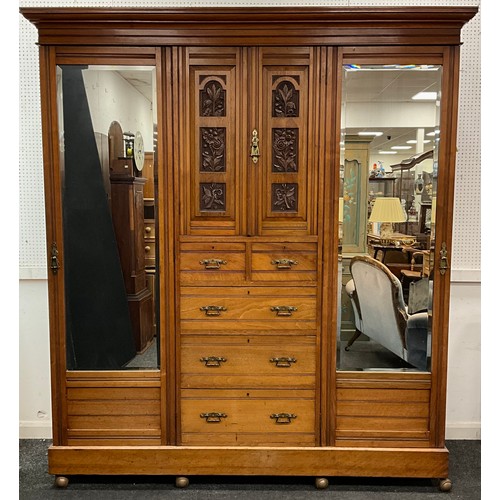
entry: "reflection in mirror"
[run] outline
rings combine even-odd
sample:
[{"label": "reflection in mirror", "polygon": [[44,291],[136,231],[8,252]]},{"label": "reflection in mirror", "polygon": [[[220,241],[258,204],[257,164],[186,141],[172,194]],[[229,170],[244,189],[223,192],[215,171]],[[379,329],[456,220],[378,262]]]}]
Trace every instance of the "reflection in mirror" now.
[{"label": "reflection in mirror", "polygon": [[57,78],[64,246],[61,269],[64,273],[65,288],[66,342],[67,369],[75,370],[157,369],[159,365],[157,325],[158,288],[156,284],[157,265],[155,256],[156,186],[156,110],[155,69],[150,67],[65,65],[58,67]]},{"label": "reflection in mirror", "polygon": [[341,284],[338,312],[337,366],[338,370],[389,370],[430,371],[431,346],[432,294],[434,267],[435,213],[438,170],[439,123],[441,67],[428,65],[362,65],[351,64],[343,66],[340,189],[340,253],[339,280]]}]

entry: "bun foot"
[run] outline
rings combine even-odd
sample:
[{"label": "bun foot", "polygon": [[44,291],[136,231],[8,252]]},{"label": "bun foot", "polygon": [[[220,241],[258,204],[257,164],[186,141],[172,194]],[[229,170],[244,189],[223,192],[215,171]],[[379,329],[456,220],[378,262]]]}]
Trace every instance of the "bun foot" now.
[{"label": "bun foot", "polygon": [[328,488],[329,484],[329,482],[327,478],[316,478],[315,481],[315,487],[318,489],[324,489]]},{"label": "bun foot", "polygon": [[63,476],[56,476],[55,481],[55,486],[58,488],[67,488],[69,481],[69,480],[67,477]]},{"label": "bun foot", "polygon": [[175,486],[179,488],[186,488],[189,484],[189,479],[186,477],[178,476],[180,477],[176,477],[175,482]]},{"label": "bun foot", "polygon": [[452,483],[450,479],[448,478],[444,478],[446,479],[440,479],[439,484],[439,489],[444,492],[448,492],[451,491],[452,487]]}]

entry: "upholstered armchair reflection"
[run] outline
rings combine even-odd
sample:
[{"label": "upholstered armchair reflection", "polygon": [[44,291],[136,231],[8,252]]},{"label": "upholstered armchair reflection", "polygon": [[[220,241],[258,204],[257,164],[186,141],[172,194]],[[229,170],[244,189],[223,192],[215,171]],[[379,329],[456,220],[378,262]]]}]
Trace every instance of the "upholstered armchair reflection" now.
[{"label": "upholstered armchair reflection", "polygon": [[[426,308],[412,314],[408,314],[408,308],[403,299],[403,290],[400,280],[382,263],[368,256],[356,256],[351,259],[350,268],[352,278],[346,285],[346,290],[353,306],[356,331],[344,349],[349,350],[353,343],[363,334],[398,356],[412,366],[423,371],[428,370],[428,358],[430,354],[430,340],[429,313]],[[432,300],[432,282],[429,282],[429,304]]]}]

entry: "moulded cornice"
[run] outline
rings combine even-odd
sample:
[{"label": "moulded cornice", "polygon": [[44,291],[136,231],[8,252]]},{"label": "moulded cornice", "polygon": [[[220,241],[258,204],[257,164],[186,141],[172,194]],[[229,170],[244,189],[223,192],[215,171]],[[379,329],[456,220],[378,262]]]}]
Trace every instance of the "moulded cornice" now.
[{"label": "moulded cornice", "polygon": [[285,43],[289,45],[455,45],[460,43],[460,28],[477,13],[478,7],[390,7],[370,8],[274,7],[270,8],[190,8],[178,9],[150,8],[21,8],[20,13],[36,26],[39,32],[39,43],[45,45],[195,45],[212,43],[219,45],[279,45]]}]

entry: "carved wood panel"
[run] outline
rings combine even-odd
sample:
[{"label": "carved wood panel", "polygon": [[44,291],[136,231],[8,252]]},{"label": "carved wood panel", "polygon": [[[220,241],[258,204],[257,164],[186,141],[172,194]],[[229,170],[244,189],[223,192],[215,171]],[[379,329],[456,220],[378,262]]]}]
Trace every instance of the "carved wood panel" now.
[{"label": "carved wood panel", "polygon": [[200,127],[200,144],[201,148],[200,153],[201,162],[200,169],[201,172],[226,172],[226,128],[208,127]]},{"label": "carved wood panel", "polygon": [[205,84],[204,88],[200,90],[200,116],[226,116],[226,91],[220,81],[214,80],[210,80]]},{"label": "carved wood panel", "polygon": [[237,156],[237,137],[239,108],[238,99],[240,58],[241,54],[240,49],[228,48],[200,48],[180,49],[185,59],[185,66],[181,69],[180,84],[180,119],[184,120],[186,141],[184,151],[186,156],[181,163],[181,215],[183,219],[182,230],[184,234],[209,235],[213,234],[230,235],[239,234],[239,187],[238,180],[241,175],[241,165]]},{"label": "carved wood panel", "polygon": [[260,177],[259,234],[268,235],[285,233],[294,234],[314,234],[313,221],[311,214],[313,203],[312,190],[315,182],[314,165],[311,157],[313,134],[311,127],[311,107],[313,103],[310,95],[314,87],[310,80],[314,73],[311,69],[313,62],[313,51],[307,48],[286,48],[286,58],[283,49],[263,48],[260,54],[260,74],[262,93],[259,100],[261,104],[261,148],[262,156],[259,168]]},{"label": "carved wood panel", "polygon": [[294,84],[294,80],[298,81],[299,79],[296,75],[294,79],[281,81],[272,92],[273,99],[272,108],[272,117],[299,117],[299,106],[300,102],[299,93]]},{"label": "carved wood panel", "polygon": [[298,183],[283,183],[277,184],[273,183],[271,188],[272,192],[271,196],[272,200],[272,210],[275,212],[297,212],[298,188]]},{"label": "carved wood panel", "polygon": [[[310,156],[314,149],[314,131],[312,127],[314,84],[312,80],[315,49],[301,47],[293,48],[193,48],[179,49],[185,61],[180,78],[179,119],[185,123],[185,158],[180,160],[180,178],[182,233],[197,235],[255,235],[292,234],[297,236],[316,234],[314,211],[317,204],[314,190],[317,182],[316,165]],[[252,147],[258,151],[258,155],[251,157]],[[255,128],[256,136],[251,135]]]},{"label": "carved wood panel", "polygon": [[273,128],[272,131],[272,172],[298,172],[298,142],[299,130],[295,128]]},{"label": "carved wood panel", "polygon": [[226,208],[226,185],[223,183],[200,183],[200,211],[207,211],[224,212]]}]

